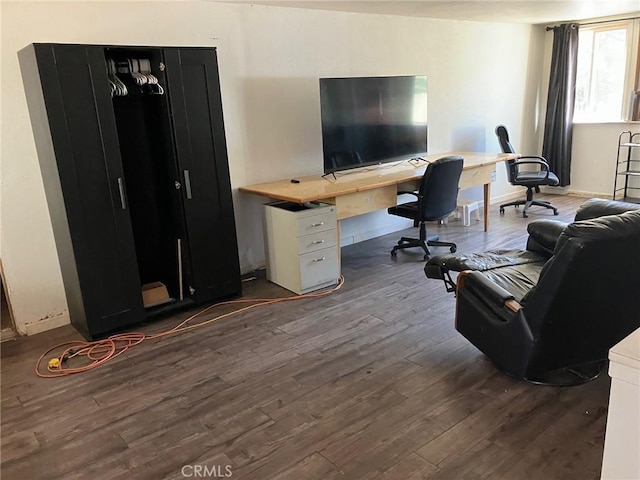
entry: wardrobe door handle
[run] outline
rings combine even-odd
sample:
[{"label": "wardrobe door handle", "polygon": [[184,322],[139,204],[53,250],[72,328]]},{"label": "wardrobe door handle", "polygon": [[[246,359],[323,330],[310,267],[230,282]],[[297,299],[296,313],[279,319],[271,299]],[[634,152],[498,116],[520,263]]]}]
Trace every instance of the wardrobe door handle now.
[{"label": "wardrobe door handle", "polygon": [[187,199],[192,199],[192,193],[191,188],[190,175],[189,170],[184,169],[184,179]]},{"label": "wardrobe door handle", "polygon": [[120,197],[122,210],[126,210],[127,208],[124,186],[124,182],[122,177],[118,177],[117,180]]}]

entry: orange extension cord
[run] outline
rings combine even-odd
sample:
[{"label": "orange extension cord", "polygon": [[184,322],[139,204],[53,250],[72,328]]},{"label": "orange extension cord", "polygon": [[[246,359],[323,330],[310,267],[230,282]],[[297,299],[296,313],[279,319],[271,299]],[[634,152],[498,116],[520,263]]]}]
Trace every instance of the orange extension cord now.
[{"label": "orange extension cord", "polygon": [[[56,378],[89,371],[113,359],[122,354],[130,348],[141,344],[146,340],[152,340],[196,329],[230,316],[258,307],[282,302],[321,297],[328,295],[340,289],[344,283],[344,277],[340,276],[336,286],[329,289],[297,296],[268,299],[244,299],[221,302],[210,306],[190,316],[169,330],[149,335],[139,332],[116,334],[105,339],[91,342],[79,341],[66,342],[55,346],[43,353],[36,362],[35,371],[36,375],[42,378]],[[216,307],[244,303],[252,304],[196,324],[188,325],[188,323]],[[76,357],[86,357],[87,364],[77,367],[69,367],[65,365],[69,360]],[[49,359],[46,368],[48,373],[44,373],[43,360],[54,351],[63,349],[62,353]]]}]

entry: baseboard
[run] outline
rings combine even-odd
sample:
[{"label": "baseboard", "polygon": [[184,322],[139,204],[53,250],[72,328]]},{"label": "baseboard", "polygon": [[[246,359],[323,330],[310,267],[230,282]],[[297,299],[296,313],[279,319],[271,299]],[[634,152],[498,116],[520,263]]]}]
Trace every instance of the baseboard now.
[{"label": "baseboard", "polygon": [[240,266],[240,270],[241,276],[244,276],[252,273],[258,270],[266,268],[265,267],[265,260],[262,260],[262,262],[255,262],[251,264],[247,265],[242,265]]},{"label": "baseboard", "polygon": [[594,198],[611,199],[613,198],[611,194],[592,192],[574,190],[568,189],[565,194],[571,196],[589,198]]},{"label": "baseboard", "polygon": [[70,324],[70,318],[68,313],[62,313],[56,316],[21,325],[16,325],[19,334],[30,336],[49,330]]},{"label": "baseboard", "polygon": [[[490,205],[496,205],[501,204],[520,199],[525,197],[524,191],[517,191],[515,192],[509,193],[497,196],[492,196],[490,200]],[[482,200],[479,200],[481,207],[483,204]]]},{"label": "baseboard", "polygon": [[371,239],[404,230],[412,225],[409,223],[406,225],[389,225],[363,232],[358,232],[357,234],[343,237],[340,238],[340,247],[345,246],[365,241]]},{"label": "baseboard", "polygon": [[0,343],[3,342],[7,341],[12,340],[18,337],[17,333],[12,329],[10,328],[7,328],[0,330]]},{"label": "baseboard", "polygon": [[[607,193],[586,191],[572,189],[569,187],[541,187],[541,193],[551,195],[563,195],[587,198],[596,198],[611,199],[612,195]],[[525,196],[524,191],[511,193],[491,198],[491,204],[500,204],[526,197]]]}]

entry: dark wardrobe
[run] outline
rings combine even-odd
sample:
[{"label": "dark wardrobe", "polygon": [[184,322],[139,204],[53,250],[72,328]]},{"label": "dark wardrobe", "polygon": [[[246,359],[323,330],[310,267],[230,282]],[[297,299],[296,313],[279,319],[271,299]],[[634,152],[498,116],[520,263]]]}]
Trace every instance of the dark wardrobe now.
[{"label": "dark wardrobe", "polygon": [[[49,44],[32,44],[18,53],[72,324],[89,340],[176,309],[238,294],[241,290],[240,275],[216,53],[214,48],[140,47]],[[147,292],[160,292],[159,302],[143,301],[143,285]]]}]

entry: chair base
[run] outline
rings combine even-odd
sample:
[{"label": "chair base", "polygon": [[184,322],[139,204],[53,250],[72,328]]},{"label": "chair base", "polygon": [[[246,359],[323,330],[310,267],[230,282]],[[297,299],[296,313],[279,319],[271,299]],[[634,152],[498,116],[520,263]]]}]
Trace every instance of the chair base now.
[{"label": "chair base", "polygon": [[553,210],[554,215],[558,215],[558,210],[550,202],[541,200],[533,200],[533,192],[534,188],[539,193],[539,187],[527,187],[527,198],[507,203],[500,205],[500,213],[504,215],[505,207],[513,206],[516,207],[524,205],[522,216],[526,219],[528,217],[527,210],[532,206],[540,206],[549,209]]},{"label": "chair base", "polygon": [[445,246],[449,247],[451,253],[455,253],[457,250],[457,245],[452,242],[445,242],[439,241],[439,236],[432,236],[427,239],[426,234],[426,227],[424,222],[420,222],[419,226],[420,228],[420,238],[416,239],[407,237],[402,237],[390,252],[392,257],[397,257],[397,250],[420,247],[425,253],[423,259],[426,260],[430,257],[430,252],[427,246]]},{"label": "chair base", "polygon": [[534,377],[527,377],[523,379],[528,382],[539,385],[560,387],[581,385],[596,379],[600,374],[606,364],[606,360],[602,360],[573,367],[569,367],[541,374]]}]

